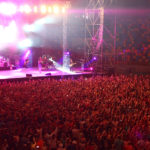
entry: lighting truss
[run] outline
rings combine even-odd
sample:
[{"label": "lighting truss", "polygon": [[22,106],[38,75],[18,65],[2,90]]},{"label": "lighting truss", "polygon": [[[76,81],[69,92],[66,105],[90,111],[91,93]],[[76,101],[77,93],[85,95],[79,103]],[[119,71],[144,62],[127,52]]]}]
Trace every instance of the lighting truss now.
[{"label": "lighting truss", "polygon": [[84,53],[85,61],[86,63],[90,61],[92,56],[93,58],[95,55],[98,59],[98,61],[96,61],[96,67],[99,65],[100,68],[102,68],[103,58],[103,40],[104,22],[104,9],[106,5],[111,4],[112,0],[89,0],[89,2],[87,7],[85,10],[85,49]]}]

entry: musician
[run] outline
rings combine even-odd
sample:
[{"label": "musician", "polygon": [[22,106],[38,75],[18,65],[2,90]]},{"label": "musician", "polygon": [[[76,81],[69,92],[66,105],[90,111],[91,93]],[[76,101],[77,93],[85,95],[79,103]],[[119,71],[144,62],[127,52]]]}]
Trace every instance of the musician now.
[{"label": "musician", "polygon": [[24,60],[24,67],[27,68],[28,68],[29,60],[28,58]]},{"label": "musician", "polygon": [[42,57],[39,57],[38,62],[38,68],[41,75],[42,67],[42,61],[43,63]]},{"label": "musician", "polygon": [[74,67],[76,63],[74,63],[72,59],[70,59],[70,63],[69,68],[70,66],[70,71],[73,71],[73,67]]}]

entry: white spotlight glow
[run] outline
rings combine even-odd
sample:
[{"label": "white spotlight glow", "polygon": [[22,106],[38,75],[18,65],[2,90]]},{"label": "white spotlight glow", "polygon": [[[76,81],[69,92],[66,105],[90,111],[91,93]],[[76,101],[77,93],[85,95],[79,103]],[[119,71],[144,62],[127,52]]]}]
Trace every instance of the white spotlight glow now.
[{"label": "white spotlight glow", "polygon": [[37,5],[36,7],[35,5],[33,9],[34,13],[37,13],[38,11]]},{"label": "white spotlight glow", "polygon": [[53,12],[56,14],[60,13],[59,12],[59,7],[58,6],[54,6],[53,8]]},{"label": "white spotlight glow", "polygon": [[74,72],[70,71],[70,69],[69,68],[65,68],[51,58],[48,60],[52,61],[56,69],[63,72],[70,74],[74,74]]},{"label": "white spotlight glow", "polygon": [[41,8],[41,13],[44,14],[47,12],[47,9],[45,5],[42,5]]},{"label": "white spotlight glow", "polygon": [[47,17],[42,18],[36,21],[34,24],[37,25],[50,24],[55,23],[56,19],[55,17],[51,17],[47,16]]},{"label": "white spotlight glow", "polygon": [[17,10],[17,6],[12,3],[7,3],[3,2],[1,3],[0,4],[0,13],[5,15],[9,15],[8,16],[16,14]]},{"label": "white spotlight glow", "polygon": [[62,12],[63,14],[66,13],[66,8],[64,7],[62,7]]},{"label": "white spotlight glow", "polygon": [[20,6],[20,12],[24,12],[28,14],[32,11],[31,7],[30,6],[26,4],[27,5],[24,5]]},{"label": "white spotlight glow", "polygon": [[26,32],[34,32],[35,30],[35,29],[34,25],[25,24],[23,27],[23,30]]},{"label": "white spotlight glow", "polygon": [[26,39],[20,42],[19,43],[18,47],[21,49],[27,48],[32,46],[32,43],[31,39]]},{"label": "white spotlight glow", "polygon": [[48,10],[49,11],[47,12],[52,13],[52,9],[49,5]]}]

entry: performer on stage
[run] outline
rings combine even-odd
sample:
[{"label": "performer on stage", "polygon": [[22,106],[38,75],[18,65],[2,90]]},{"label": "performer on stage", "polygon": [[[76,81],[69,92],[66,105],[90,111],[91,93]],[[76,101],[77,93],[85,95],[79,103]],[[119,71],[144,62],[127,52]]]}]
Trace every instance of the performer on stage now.
[{"label": "performer on stage", "polygon": [[70,63],[69,68],[70,66],[70,71],[73,71],[73,67],[77,64],[75,63],[74,63],[72,59],[70,59]]},{"label": "performer on stage", "polygon": [[42,67],[42,57],[39,57],[38,62],[38,68],[41,75]]},{"label": "performer on stage", "polygon": [[24,60],[24,68],[28,68],[29,66],[28,67],[29,63],[29,59],[28,58]]}]

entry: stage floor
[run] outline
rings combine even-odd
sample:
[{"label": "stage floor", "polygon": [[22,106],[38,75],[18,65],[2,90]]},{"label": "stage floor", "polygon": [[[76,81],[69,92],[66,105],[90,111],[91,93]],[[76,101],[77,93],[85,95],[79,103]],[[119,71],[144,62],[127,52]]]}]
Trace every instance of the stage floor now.
[{"label": "stage floor", "polygon": [[32,75],[32,79],[33,78],[48,77],[47,73],[48,74],[50,74],[49,76],[54,77],[63,76],[67,76],[82,75],[93,74],[90,72],[86,72],[79,70],[81,69],[76,69],[73,71],[63,71],[59,70],[49,71],[41,71],[41,74],[38,69],[39,68],[18,68],[20,69],[12,70],[0,71],[0,80],[15,79],[21,79],[26,78],[27,73],[28,74],[31,74]]}]

